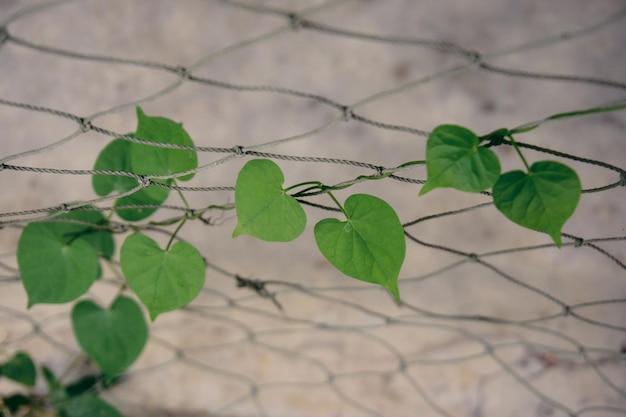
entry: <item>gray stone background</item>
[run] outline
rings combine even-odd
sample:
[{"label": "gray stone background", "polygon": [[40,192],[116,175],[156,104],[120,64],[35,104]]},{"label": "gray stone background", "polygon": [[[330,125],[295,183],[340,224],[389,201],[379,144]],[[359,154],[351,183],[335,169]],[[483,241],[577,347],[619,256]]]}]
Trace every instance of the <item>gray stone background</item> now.
[{"label": "gray stone background", "polygon": [[[345,277],[333,269],[315,248],[312,226],[327,213],[307,208],[308,225],[303,237],[286,244],[270,244],[246,237],[230,238],[236,222],[233,212],[211,212],[215,226],[187,225],[181,236],[198,247],[211,264],[244,277],[304,285],[307,290],[269,283],[284,311],[248,290],[236,288],[233,277],[208,268],[205,291],[187,310],[162,315],[152,325],[148,347],[120,385],[102,395],[131,416],[477,416],[612,416],[626,413],[624,301],[595,305],[575,310],[589,320],[562,316],[562,307],[522,285],[549,293],[568,305],[626,298],[625,189],[620,187],[585,196],[563,231],[585,239],[619,237],[616,241],[598,243],[615,261],[588,246],[549,247],[483,258],[523,285],[457,255],[407,242],[407,256],[399,283],[405,307],[397,307],[384,291]],[[562,112],[588,108],[624,98],[626,77],[626,30],[622,0],[501,1],[367,0],[339,1],[306,15],[306,19],[353,31],[406,38],[445,41],[487,55],[550,39],[558,41],[489,58],[489,64],[528,71],[616,80],[621,87],[509,77],[472,68],[463,57],[422,47],[353,39],[306,29],[293,30],[283,15],[257,12],[218,1],[130,0],[42,2],[49,6],[14,15],[40,3],[28,0],[0,0],[0,18],[12,36],[63,50],[188,66],[194,75],[239,85],[282,87],[319,95],[349,106],[372,95],[405,86],[401,91],[354,108],[356,114],[384,123],[428,131],[443,123],[462,124],[481,134],[503,127],[513,127]],[[244,92],[187,82],[170,73],[143,67],[69,58],[33,50],[8,40],[0,48],[0,99],[46,107],[93,119],[93,124],[121,133],[135,130],[135,106],[140,103],[147,115],[160,115],[182,122],[198,146],[249,147],[302,134],[336,121],[329,129],[263,150],[281,154],[349,159],[389,167],[424,158],[425,137],[341,119],[341,112],[318,101],[268,92]],[[26,311],[26,297],[12,270],[20,228],[0,229],[0,251],[5,272],[0,291],[0,359],[22,348],[55,370],[64,371],[78,354],[67,315],[71,306],[38,305]],[[428,221],[406,229],[423,241],[477,254],[551,242],[547,236],[515,226],[492,207]],[[517,139],[624,168],[626,117],[623,110],[549,123]],[[7,171],[0,172],[1,214],[94,199],[89,177]],[[51,145],[79,131],[75,121],[0,104],[0,158]],[[362,183],[336,195],[343,199],[355,191],[385,197],[404,222],[488,201],[485,197],[440,189],[418,198],[419,185],[385,181]],[[16,166],[91,170],[97,154],[112,138],[88,131],[52,149],[10,160]],[[332,184],[372,172],[342,165],[278,161],[290,184],[313,179]],[[245,157],[199,172],[189,186],[232,186]],[[585,188],[600,187],[620,180],[616,172],[575,162]],[[233,203],[232,192],[187,193],[193,207]],[[322,2],[278,0],[245,3],[299,12]],[[107,304],[117,290],[105,281],[96,283],[89,295]],[[506,169],[521,169],[520,161],[511,149],[496,149]],[[274,31],[276,35],[238,48],[229,47]],[[401,175],[425,180],[425,169],[415,168]],[[621,12],[621,18],[595,29],[593,25]],[[226,155],[202,153],[202,165]],[[477,316],[495,317],[507,322],[492,325]],[[180,214],[163,210],[151,220]],[[457,75],[445,75],[445,70],[465,66]],[[40,324],[39,334],[21,313]],[[531,162],[546,156],[527,151]],[[72,375],[93,369],[84,363]],[[0,393],[14,388],[4,380]],[[173,193],[168,203],[181,205]],[[399,371],[400,358],[409,366]]]}]

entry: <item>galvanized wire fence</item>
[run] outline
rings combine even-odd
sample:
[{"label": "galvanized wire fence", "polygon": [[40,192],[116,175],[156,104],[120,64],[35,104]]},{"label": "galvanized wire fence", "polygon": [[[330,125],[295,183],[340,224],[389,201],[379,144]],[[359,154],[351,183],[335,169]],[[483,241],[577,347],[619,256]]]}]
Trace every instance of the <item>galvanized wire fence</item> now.
[{"label": "galvanized wire fence", "polygon": [[[184,193],[198,219],[179,235],[199,247],[207,263],[207,280],[202,294],[186,308],[159,317],[152,325],[147,349],[119,383],[101,394],[129,415],[198,416],[603,416],[626,414],[626,221],[625,125],[626,83],[624,40],[626,11],[620,2],[576,3],[579,12],[532,1],[526,6],[489,1],[441,6],[434,2],[330,1],[312,6],[306,2],[170,1],[110,2],[67,0],[25,6],[16,2],[0,6],[0,122],[3,127],[0,157],[1,204],[0,356],[25,349],[41,362],[72,377],[94,369],[82,362],[71,332],[67,305],[27,309],[15,260],[15,247],[21,228],[31,221],[55,221],[56,215],[74,210],[112,211],[115,195],[96,198],[90,187],[91,175],[130,175],[140,180],[136,191],[153,183]],[[384,197],[397,210],[405,226],[407,257],[400,281],[402,300],[398,305],[382,289],[351,280],[330,268],[316,251],[310,231],[291,244],[270,244],[243,237],[231,240],[234,180],[244,161],[257,157],[274,159],[284,170],[288,181],[319,180]],[[425,168],[401,164],[423,158],[426,136],[439,123],[461,123],[483,134],[500,127],[538,126],[518,139],[530,159],[558,159],[576,167],[585,188],[579,209],[564,229],[563,249],[558,250],[544,235],[512,225],[495,210],[488,192],[476,196],[445,189],[417,198]],[[130,136],[137,104],[149,113],[182,121],[195,140],[200,162],[190,186],[164,185],[153,181],[167,177],[92,170],[97,153],[114,137],[142,142]],[[119,236],[139,229],[157,238],[168,238],[172,222],[190,212],[174,195],[149,219],[134,225],[114,218],[108,227]],[[113,260],[89,295],[106,303],[120,289]],[[301,199],[308,207],[309,223],[330,213],[324,194]],[[515,169],[509,141],[492,146]],[[391,172],[383,181],[369,181],[363,177]],[[574,112],[555,121],[552,115]],[[597,108],[598,114],[575,113]]]}]

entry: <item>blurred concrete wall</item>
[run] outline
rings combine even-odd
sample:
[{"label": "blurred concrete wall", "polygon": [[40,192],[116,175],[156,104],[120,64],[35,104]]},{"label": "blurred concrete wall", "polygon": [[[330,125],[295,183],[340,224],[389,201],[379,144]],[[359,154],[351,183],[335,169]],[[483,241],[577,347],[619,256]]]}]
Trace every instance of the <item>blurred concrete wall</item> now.
[{"label": "blurred concrete wall", "polygon": [[[615,259],[589,246],[539,249],[483,258],[503,274],[454,254],[409,242],[400,284],[405,307],[398,308],[384,292],[341,275],[329,265],[315,247],[311,225],[328,213],[310,208],[306,233],[290,244],[269,244],[245,237],[230,239],[236,220],[232,212],[211,212],[215,226],[186,226],[181,235],[198,247],[209,262],[235,275],[307,286],[308,290],[270,283],[284,311],[252,291],[236,288],[233,277],[208,268],[206,290],[192,305],[194,310],[166,314],[153,323],[150,345],[123,383],[105,395],[131,415],[330,416],[388,415],[518,416],[611,415],[626,412],[623,345],[626,341],[623,301],[576,309],[586,320],[567,315],[546,293],[568,305],[626,298],[625,191],[624,187],[586,195],[563,231],[585,239],[622,237],[596,245]],[[615,80],[616,86],[514,77],[473,68],[463,56],[405,42],[379,42],[290,25],[282,11],[301,11],[323,3],[296,0],[249,2],[250,8],[215,0],[50,1],[7,23],[8,34],[33,44],[104,57],[100,60],[77,59],[27,47],[10,38],[0,46],[0,99],[53,109],[92,119],[93,124],[122,134],[135,130],[134,106],[140,104],[147,114],[164,116],[182,122],[198,146],[250,147],[328,127],[307,137],[264,149],[277,154],[348,159],[388,167],[424,158],[425,136],[342,118],[341,111],[318,100],[277,93],[271,88],[294,89],[350,106],[370,96],[374,99],[353,109],[355,113],[377,123],[427,131],[442,123],[463,124],[481,135],[501,127],[513,127],[563,112],[588,108],[624,98],[626,78],[624,3],[616,0],[578,1],[338,1],[304,15],[304,19],[344,30],[384,36],[448,42],[484,55],[490,64],[522,71]],[[7,353],[24,348],[55,369],[64,369],[73,359],[75,345],[66,313],[71,306],[36,306],[25,312],[25,296],[10,269],[0,291],[0,305],[23,311],[42,325],[42,334],[7,310],[0,310],[0,345]],[[492,207],[428,221],[406,229],[425,242],[477,254],[551,242],[547,236],[512,225]],[[517,139],[624,168],[626,117],[623,110],[546,124]],[[0,171],[0,213],[16,212],[94,198],[89,176],[14,172]],[[46,113],[0,104],[0,158],[51,145],[77,132],[76,122]],[[388,180],[359,184],[337,195],[344,199],[352,192],[366,192],[388,199],[404,222],[489,201],[484,197],[443,189],[418,198],[419,185]],[[110,138],[90,130],[43,152],[14,159],[7,163],[23,166],[88,170]],[[373,172],[344,165],[279,161],[289,184],[313,179],[332,184]],[[112,62],[110,56],[188,67],[193,75],[240,86],[269,86],[265,91],[246,91],[186,81],[167,71]],[[245,158],[199,172],[189,186],[231,186]],[[574,161],[585,188],[600,187],[620,180],[616,172]],[[1,261],[12,266],[20,228],[0,229]],[[233,203],[232,192],[187,193],[193,207]],[[32,1],[1,0],[0,21],[40,3]],[[103,281],[90,291],[98,300],[110,300],[116,289]],[[512,149],[496,149],[507,169],[522,168]],[[425,169],[415,168],[401,175],[425,180]],[[201,153],[201,163],[207,164],[226,155]],[[373,95],[402,87],[402,92],[379,97]],[[177,212],[161,211],[154,219],[169,218]],[[509,322],[494,324],[480,318],[495,317]],[[530,161],[546,156],[528,151]],[[182,204],[173,194],[168,203]]]}]

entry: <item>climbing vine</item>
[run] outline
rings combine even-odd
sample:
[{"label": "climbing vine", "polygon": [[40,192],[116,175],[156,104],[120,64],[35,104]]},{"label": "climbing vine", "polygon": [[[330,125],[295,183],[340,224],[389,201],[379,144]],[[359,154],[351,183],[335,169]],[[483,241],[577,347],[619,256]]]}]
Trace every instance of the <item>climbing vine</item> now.
[{"label": "climbing vine", "polygon": [[[155,320],[160,314],[186,306],[199,294],[205,282],[205,264],[201,253],[192,245],[175,238],[187,223],[200,218],[189,206],[183,193],[175,187],[188,211],[182,218],[164,223],[175,227],[166,246],[162,247],[135,224],[153,215],[168,197],[172,186],[191,179],[199,163],[193,141],[180,124],[166,118],[149,116],[137,107],[137,131],[111,141],[99,154],[94,164],[93,189],[98,196],[115,195],[115,209],[105,217],[100,211],[78,210],[52,213],[46,221],[28,224],[23,230],[18,245],[17,260],[29,307],[41,303],[67,303],[82,297],[102,274],[102,262],[115,271],[120,281],[120,292],[109,305],[103,306],[88,298],[76,302],[71,313],[72,328],[83,352],[102,372],[70,383],[63,382],[45,367],[40,370],[48,384],[48,395],[37,397],[16,394],[5,399],[0,409],[0,415],[10,415],[20,407],[42,408],[51,407],[64,416],[94,415],[119,416],[119,412],[91,392],[96,383],[108,386],[138,358],[146,343],[149,331],[142,307],[147,309],[150,319]],[[268,242],[287,242],[298,238],[306,228],[307,218],[302,197],[325,194],[338,215],[321,220],[314,227],[314,237],[321,254],[336,268],[349,277],[382,286],[399,302],[402,295],[397,281],[404,261],[406,247],[403,225],[393,207],[379,197],[366,194],[352,194],[342,202],[332,192],[349,188],[351,184],[329,186],[315,180],[288,185],[280,166],[268,159],[252,159],[245,164],[238,174],[235,187],[235,206],[237,221],[232,236],[249,235]],[[574,169],[555,161],[540,161],[529,164],[513,136],[528,130],[499,129],[481,137],[463,126],[442,125],[434,129],[426,142],[426,161],[408,161],[400,166],[426,165],[427,179],[418,195],[423,195],[439,188],[450,188],[469,193],[491,192],[495,207],[506,217],[521,226],[547,234],[561,248],[561,229],[576,209],[581,193],[581,183]],[[28,353],[20,352],[0,366],[0,375],[30,388],[35,384],[37,369]],[[503,143],[513,146],[525,169],[502,172],[502,163],[492,148]],[[115,242],[110,224],[113,214],[130,223],[120,250],[119,264],[113,261]],[[360,176],[360,180],[381,180],[392,173],[383,171],[371,176]],[[123,295],[127,287],[136,297]]]}]

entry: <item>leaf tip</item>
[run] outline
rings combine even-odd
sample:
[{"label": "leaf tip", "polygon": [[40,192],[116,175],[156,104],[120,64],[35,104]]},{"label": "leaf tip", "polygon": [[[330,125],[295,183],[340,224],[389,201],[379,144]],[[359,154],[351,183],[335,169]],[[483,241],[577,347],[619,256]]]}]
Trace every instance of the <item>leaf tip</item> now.
[{"label": "leaf tip", "polygon": [[421,196],[433,190],[435,187],[431,185],[432,183],[428,181],[426,181],[426,182],[422,187],[418,195],[419,196]]},{"label": "leaf tip", "polygon": [[397,303],[398,302],[399,304],[400,300],[400,295],[398,285],[394,283],[386,287],[386,288],[393,296]]},{"label": "leaf tip", "polygon": [[556,244],[557,248],[561,249],[562,247],[562,241],[560,229],[551,233],[549,233],[550,236]]},{"label": "leaf tip", "polygon": [[235,238],[241,235],[247,234],[246,233],[244,229],[243,231],[239,224],[235,227],[235,228],[232,234],[232,238]]}]

